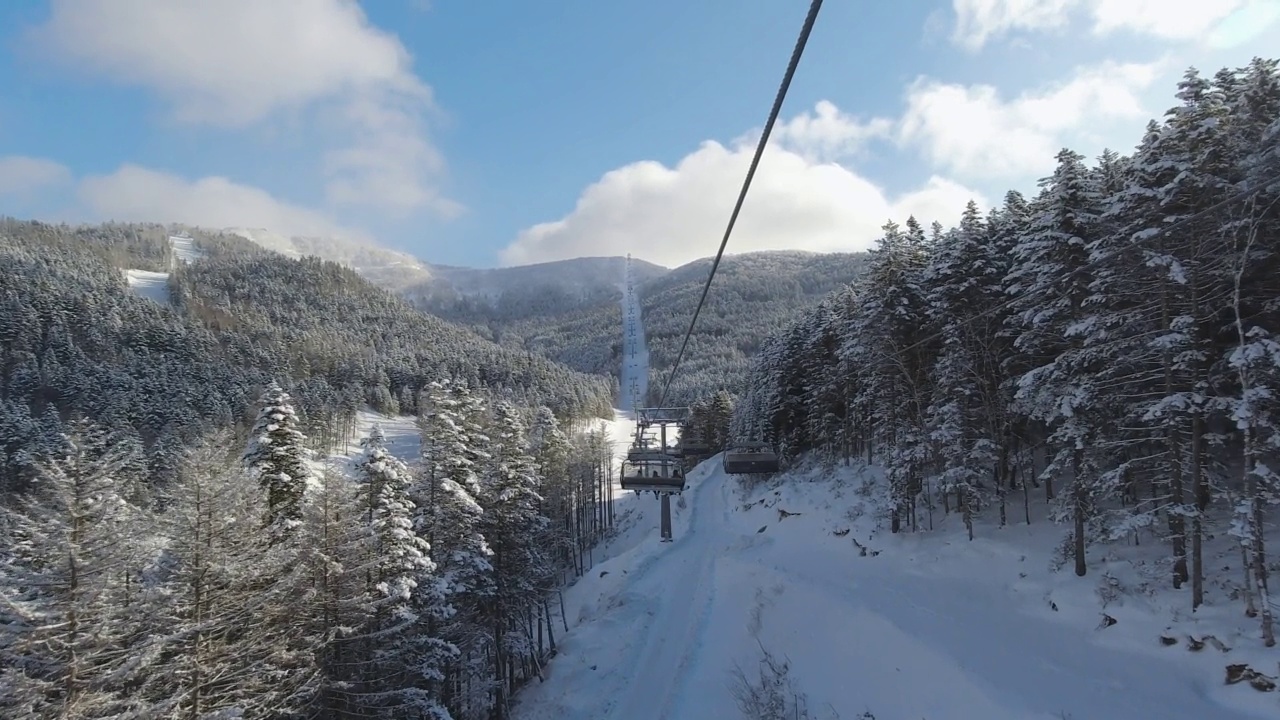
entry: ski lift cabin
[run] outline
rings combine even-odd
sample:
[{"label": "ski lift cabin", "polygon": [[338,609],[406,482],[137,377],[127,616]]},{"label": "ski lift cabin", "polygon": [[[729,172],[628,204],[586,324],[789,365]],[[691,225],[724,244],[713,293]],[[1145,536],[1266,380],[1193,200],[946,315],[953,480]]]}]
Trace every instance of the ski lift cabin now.
[{"label": "ski lift cabin", "polygon": [[704,458],[710,455],[710,445],[699,438],[691,434],[687,436],[682,435],[677,446],[678,452],[682,457],[691,458]]},{"label": "ski lift cabin", "polygon": [[722,461],[724,472],[731,475],[742,474],[760,474],[777,472],[779,468],[779,463],[777,455],[768,443],[752,441],[740,443],[727,449],[723,454]]},{"label": "ski lift cabin", "polygon": [[623,463],[620,481],[622,489],[642,492],[681,493],[685,488],[685,479],[683,470],[675,459],[664,453],[651,453],[651,457],[633,461],[629,459]]}]

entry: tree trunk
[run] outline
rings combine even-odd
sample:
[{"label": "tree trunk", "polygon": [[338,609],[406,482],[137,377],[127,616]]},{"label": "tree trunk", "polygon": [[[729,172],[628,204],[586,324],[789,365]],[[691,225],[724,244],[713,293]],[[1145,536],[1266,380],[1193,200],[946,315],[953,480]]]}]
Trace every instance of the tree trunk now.
[{"label": "tree trunk", "polygon": [[1202,467],[1203,441],[1203,421],[1198,412],[1192,418],[1191,455],[1192,484],[1194,489],[1196,512],[1192,520],[1192,548],[1191,567],[1192,603],[1194,611],[1204,603],[1204,582],[1205,578],[1203,548],[1203,518],[1210,501],[1210,491],[1207,476]]},{"label": "tree trunk", "polygon": [[1087,493],[1084,482],[1080,450],[1076,450],[1073,455],[1072,463],[1074,476],[1073,478],[1074,554],[1075,574],[1080,577],[1086,576],[1087,571],[1085,534]]}]

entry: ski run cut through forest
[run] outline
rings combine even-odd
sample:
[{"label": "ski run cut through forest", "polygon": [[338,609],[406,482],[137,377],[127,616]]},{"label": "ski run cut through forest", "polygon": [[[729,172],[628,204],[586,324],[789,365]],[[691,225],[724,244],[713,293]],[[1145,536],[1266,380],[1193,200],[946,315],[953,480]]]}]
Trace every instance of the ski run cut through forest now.
[{"label": "ski run cut through forest", "polygon": [[[0,217],[0,718],[19,720],[393,720],[1236,720],[1280,717],[1280,650],[1275,642],[1280,374],[1280,69],[1260,58],[1241,68],[1184,75],[1169,112],[1149,124],[1130,153],[1104,152],[1095,163],[1065,148],[1033,196],[1011,191],[987,211],[970,202],[954,227],[890,220],[871,252],[833,256],[792,252],[726,257],[697,325],[685,332],[710,262],[669,269],[631,258],[592,258],[496,271],[412,265],[321,239],[151,223],[55,224]],[[668,386],[683,424],[666,435],[673,448],[709,446],[668,488],[672,537],[660,537],[660,498],[621,490],[622,461]],[[729,475],[722,450],[750,446],[776,451],[778,473]]]}]

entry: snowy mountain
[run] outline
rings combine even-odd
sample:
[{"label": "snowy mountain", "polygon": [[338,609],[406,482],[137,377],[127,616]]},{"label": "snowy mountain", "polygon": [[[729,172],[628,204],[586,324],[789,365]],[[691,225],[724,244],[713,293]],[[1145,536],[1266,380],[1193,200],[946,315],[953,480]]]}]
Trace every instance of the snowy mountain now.
[{"label": "snowy mountain", "polygon": [[[584,257],[575,259],[502,268],[484,269],[439,265],[433,266],[435,277],[458,297],[479,297],[500,305],[504,295],[514,288],[531,289],[559,288],[570,295],[589,297],[602,288],[616,289],[627,259],[621,257]],[[639,282],[645,282],[669,272],[666,268],[634,258],[631,269]],[[424,294],[438,294],[440,290],[427,286],[420,288],[408,288],[407,293],[412,297],[420,291]]]},{"label": "snowy mountain", "polygon": [[262,250],[237,237],[194,232],[193,247],[156,227],[121,224],[72,228],[6,220],[0,228],[0,293],[5,331],[0,381],[0,425],[10,428],[8,451],[0,454],[0,484],[23,484],[36,472],[41,448],[55,447],[69,417],[80,416],[109,424],[132,444],[152,450],[149,469],[159,477],[172,473],[178,447],[205,433],[235,426],[260,386],[273,378],[295,395],[309,432],[322,445],[343,434],[362,404],[387,412],[413,412],[423,386],[447,375],[531,405],[547,404],[565,419],[609,415],[616,380],[587,374],[498,346],[468,330],[423,313],[345,267],[313,258],[298,260]]},{"label": "snowy mountain", "polygon": [[231,228],[226,231],[242,237],[266,249],[294,258],[310,255],[351,267],[374,284],[398,292],[430,280],[434,274],[430,265],[408,254],[379,246],[369,242],[332,237],[286,236],[264,229]]},{"label": "snowy mountain", "polygon": [[[585,372],[617,375],[623,348],[615,330],[621,320],[621,258],[570,261],[496,271],[508,283],[492,302],[470,297],[438,304],[417,303],[428,311],[475,328],[477,332],[505,346],[532,351]],[[865,264],[865,255],[775,251],[725,255],[690,343],[682,375],[672,391],[674,402],[688,402],[723,387],[738,390],[761,339],[781,328],[828,293],[858,278]],[[653,354],[649,386],[660,391],[708,275],[710,257],[667,271],[634,258],[632,263],[640,308]],[[595,289],[576,294],[561,289],[561,281],[537,284],[538,277],[571,277],[583,275],[589,269],[612,272],[617,274],[591,276]]]},{"label": "snowy mountain", "polygon": [[[509,348],[533,352],[583,372],[616,376],[622,347],[610,335],[618,321],[620,286],[625,257],[592,257],[505,268],[475,268],[429,264],[406,254],[357,241],[329,238],[286,237],[268,230],[239,228],[231,231],[263,248],[290,257],[312,255],[346,265],[376,284],[399,293],[424,312],[467,326],[487,338]],[[770,251],[725,256],[705,312],[690,342],[685,361],[688,370],[672,388],[672,400],[686,403],[722,388],[739,391],[749,362],[764,338],[831,291],[858,278],[866,261],[861,254]],[[710,269],[711,257],[670,269],[633,258],[634,281],[640,290],[641,307],[652,331],[654,380],[669,369],[688,325],[689,314]]]}]

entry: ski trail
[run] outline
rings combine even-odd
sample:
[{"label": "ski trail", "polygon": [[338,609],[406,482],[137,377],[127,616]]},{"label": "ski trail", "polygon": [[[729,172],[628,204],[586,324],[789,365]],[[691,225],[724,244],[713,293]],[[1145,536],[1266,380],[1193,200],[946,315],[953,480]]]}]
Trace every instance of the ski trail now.
[{"label": "ski trail", "polygon": [[714,481],[715,475],[704,476],[692,494],[691,503],[693,510],[685,535],[677,539],[669,552],[656,556],[631,583],[633,591],[655,598],[657,603],[645,630],[645,641],[629,675],[626,693],[609,717],[613,720],[665,720],[673,717],[684,689],[683,681],[697,662],[701,635],[715,601],[713,580],[719,545],[715,539],[724,535],[728,510],[720,484]]},{"label": "ski trail", "polygon": [[148,299],[160,304],[169,304],[170,298],[168,283],[169,273],[130,269],[124,271],[129,288],[137,296]]},{"label": "ski trail", "polygon": [[634,411],[637,406],[643,406],[648,393],[649,355],[646,345],[638,290],[635,286],[628,262],[622,286],[622,299],[623,345],[620,376],[620,389],[619,408],[626,411]]}]

